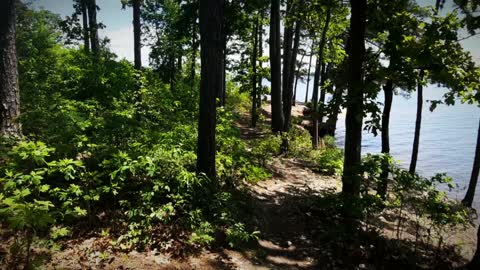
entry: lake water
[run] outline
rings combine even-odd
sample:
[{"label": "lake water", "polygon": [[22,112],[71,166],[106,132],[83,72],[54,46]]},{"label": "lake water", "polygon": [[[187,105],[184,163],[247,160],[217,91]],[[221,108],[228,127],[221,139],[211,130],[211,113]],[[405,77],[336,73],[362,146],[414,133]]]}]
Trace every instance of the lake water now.
[{"label": "lake water", "polygon": [[[480,110],[477,106],[458,103],[454,106],[439,105],[432,113],[429,109],[430,105],[427,101],[441,98],[446,89],[430,85],[424,89],[424,102],[418,161],[417,162],[417,172],[424,176],[431,176],[437,173],[446,173],[453,178],[459,189],[449,194],[452,198],[462,199],[468,185],[473,164]],[[390,124],[390,135],[391,153],[394,158],[401,166],[408,168],[410,162],[415,124],[416,110],[416,93],[412,93],[408,98],[401,95],[395,95],[393,99]],[[380,134],[376,137],[364,130],[362,141],[362,154],[371,153],[381,153],[381,141]],[[342,146],[344,142],[345,122],[344,113],[338,119],[336,136],[338,145]],[[306,85],[299,82],[297,96],[297,100],[304,102]],[[480,186],[477,186],[475,201],[475,208],[480,210]],[[379,97],[379,101],[383,102],[383,92]],[[310,83],[309,99],[310,101],[312,85]]]}]

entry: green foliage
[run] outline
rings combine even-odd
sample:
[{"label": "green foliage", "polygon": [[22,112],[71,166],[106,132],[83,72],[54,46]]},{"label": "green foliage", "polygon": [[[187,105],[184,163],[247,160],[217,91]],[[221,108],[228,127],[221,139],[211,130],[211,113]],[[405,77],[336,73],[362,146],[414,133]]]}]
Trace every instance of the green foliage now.
[{"label": "green foliage", "polygon": [[[438,174],[429,178],[422,177],[416,174],[412,174],[405,170],[396,166],[391,158],[380,155],[372,155],[368,154],[363,161],[363,168],[365,177],[362,188],[362,200],[367,202],[361,210],[367,212],[371,215],[376,214],[380,214],[386,211],[393,211],[397,213],[397,238],[401,237],[405,218],[412,219],[416,230],[415,237],[419,239],[421,235],[428,235],[428,239],[424,239],[428,244],[432,229],[440,239],[440,243],[444,233],[458,226],[466,226],[472,222],[472,217],[470,211],[459,202],[448,198],[444,189],[453,189],[452,179],[444,174]],[[385,202],[373,190],[378,190],[377,186],[381,184],[380,174],[384,165],[385,159],[387,159],[389,171],[391,172],[391,177],[388,181],[390,193]],[[423,230],[429,233],[422,234],[419,230]]]},{"label": "green foliage", "polygon": [[246,231],[244,224],[240,223],[236,223],[229,227],[226,231],[226,240],[228,244],[231,248],[238,247],[240,244],[248,242],[252,240],[258,240],[258,237],[260,233],[259,231],[250,232]]}]

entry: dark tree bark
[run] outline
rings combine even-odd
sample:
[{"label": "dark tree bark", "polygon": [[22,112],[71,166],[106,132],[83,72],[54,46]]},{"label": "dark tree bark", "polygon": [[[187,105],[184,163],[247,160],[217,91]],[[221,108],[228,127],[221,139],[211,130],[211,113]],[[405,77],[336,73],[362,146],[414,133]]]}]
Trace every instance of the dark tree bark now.
[{"label": "dark tree bark", "polygon": [[141,0],[133,0],[132,4],[133,6],[133,19],[134,41],[134,65],[137,70],[140,70],[142,66],[141,53],[141,20],[140,22],[141,14]]},{"label": "dark tree bark", "polygon": [[317,118],[318,102],[318,90],[320,82],[321,68],[322,67],[321,63],[321,59],[322,58],[317,55],[317,57],[316,61],[313,81],[312,98],[312,122],[313,129],[312,144],[314,149],[318,149],[318,122]]},{"label": "dark tree bark", "polygon": [[337,85],[335,88],[334,94],[332,95],[331,104],[331,110],[326,123],[327,127],[327,135],[334,136],[335,136],[336,129],[336,125],[338,120],[338,115],[340,111],[340,107],[342,98],[343,88],[342,88]]},{"label": "dark tree bark", "polygon": [[305,55],[306,54],[303,54],[298,65],[297,69],[295,73],[295,79],[294,92],[292,100],[292,105],[295,106],[296,104],[297,89],[298,81],[301,76],[301,73],[300,75],[302,65]]},{"label": "dark tree bark", "polygon": [[90,41],[89,34],[88,17],[87,0],[82,0],[80,1],[82,17],[83,29],[84,49],[86,53],[89,53],[90,51]]},{"label": "dark tree bark", "polygon": [[269,41],[271,75],[271,109],[272,119],[271,123],[272,131],[275,133],[281,132],[283,128],[284,119],[282,105],[281,73],[281,59],[280,36],[280,0],[271,0],[270,38]]},{"label": "dark tree bark", "polygon": [[322,65],[321,77],[321,81],[320,86],[321,86],[320,93],[319,105],[321,106],[319,109],[319,115],[318,120],[321,122],[319,123],[323,123],[323,119],[325,107],[326,88],[325,86],[327,78],[328,70],[330,69],[328,64],[323,63],[325,64]]},{"label": "dark tree bark", "polygon": [[[381,135],[382,147],[381,152],[386,155],[390,155],[389,131],[389,127],[390,115],[393,98],[393,81],[389,78],[383,88],[385,97],[383,113],[382,112]],[[382,171],[380,177],[381,181],[381,185],[379,191],[379,196],[385,201],[387,192],[388,186],[389,164],[387,159],[384,159],[382,166]]]},{"label": "dark tree bark", "polygon": [[211,179],[216,179],[216,168],[215,164],[216,146],[215,132],[216,126],[216,97],[218,92],[222,87],[222,73],[223,67],[222,63],[223,55],[223,47],[222,43],[223,29],[222,25],[224,14],[224,0],[200,0],[200,24],[201,46],[201,73],[199,115],[198,133],[197,156],[197,171],[204,174]]},{"label": "dark tree bark", "polygon": [[252,35],[253,35],[253,44],[252,61],[251,66],[252,64],[252,92],[251,96],[252,98],[251,121],[251,125],[252,127],[256,127],[257,119],[257,100],[258,102],[257,93],[257,63],[258,51],[257,53],[258,46],[257,42],[258,44],[259,20],[260,20],[258,15],[257,14],[257,19],[255,23]]},{"label": "dark tree bark", "polygon": [[[479,127],[477,137],[477,141],[473,167],[469,184],[465,197],[462,201],[462,202],[465,206],[472,207],[474,197],[478,179],[480,168],[480,121],[479,123]],[[476,253],[480,252],[478,249]]]},{"label": "dark tree bark", "polygon": [[16,31],[16,13],[15,0],[2,0],[0,3],[0,136],[21,136],[21,127],[20,123],[16,121],[20,113],[20,103],[17,60],[15,39]]},{"label": "dark tree bark", "polygon": [[[258,58],[261,58],[263,55],[263,20],[265,11],[263,9],[260,13],[260,22],[258,34]],[[262,92],[263,86],[262,88],[262,83],[263,77],[261,72],[257,77],[258,81],[258,89],[259,89],[257,97],[258,101],[258,108],[262,107]],[[262,70],[262,61],[259,61],[259,69]]]},{"label": "dark tree bark", "polygon": [[[259,59],[264,56],[263,55],[263,22],[265,10],[260,11],[260,22],[258,34],[258,57]],[[257,77],[258,83],[258,87],[259,91],[257,91],[257,103],[258,108],[262,108],[262,94],[263,90],[262,83],[263,77],[261,72]],[[260,71],[263,69],[262,61],[258,61],[260,62],[258,63]]]},{"label": "dark tree bark", "polygon": [[[218,100],[217,106],[221,107],[225,106],[226,102],[226,79],[227,57],[228,48],[227,50],[228,37],[229,29],[228,30],[229,24],[228,26],[227,18],[224,16],[222,19],[222,33],[221,40],[223,55],[221,59],[222,65],[222,73],[221,75],[222,79],[222,83],[221,87],[218,92],[217,96]],[[223,9],[225,10],[228,3],[228,1],[224,1],[223,4]]]},{"label": "dark tree bark", "polygon": [[314,53],[313,47],[316,45],[312,44],[312,48],[310,56],[309,64],[308,68],[307,79],[306,91],[305,100],[305,105],[308,101],[308,97],[309,89],[311,69],[312,64],[312,60]]},{"label": "dark tree bark", "polygon": [[417,107],[416,120],[414,138],[413,147],[410,166],[409,168],[409,172],[413,174],[416,170],[416,166],[417,162],[419,148],[420,134],[422,114],[423,100],[423,85],[424,71],[422,68],[419,72],[419,79],[417,91]]},{"label": "dark tree bark", "polygon": [[285,74],[284,72],[284,80],[287,80],[286,88],[284,88],[283,93],[283,107],[284,121],[284,125],[283,132],[289,132],[291,125],[291,114],[293,93],[294,75],[296,59],[298,51],[299,44],[300,38],[300,30],[301,24],[297,20],[295,27],[293,47],[290,51],[289,56],[288,65],[288,72]]},{"label": "dark tree bark", "polygon": [[[367,5],[366,0],[351,0],[351,12],[349,38],[348,59],[348,88],[345,127],[346,125],[345,140],[344,167],[342,180],[343,184],[342,189],[342,194],[348,198],[355,198],[359,197],[361,178],[360,172],[361,158],[361,145],[362,133],[363,111],[363,96],[364,86],[363,79],[364,73],[363,64],[365,60],[365,41],[366,21]],[[346,216],[354,215],[351,209],[345,209]]]},{"label": "dark tree bark", "polygon": [[[288,23],[286,19],[284,21],[283,52],[283,59],[282,82],[282,105],[284,121],[283,124],[282,131],[287,131],[287,126],[289,126],[289,118],[288,112],[291,111],[291,106],[290,102],[292,95],[289,87],[290,83],[290,67],[292,51],[293,37],[293,29],[294,23]],[[286,13],[285,18],[291,15],[293,9],[292,6],[292,0],[287,0],[286,5]],[[286,151],[286,145],[289,143],[284,140],[282,149]]]},{"label": "dark tree bark", "polygon": [[480,269],[480,225],[477,231],[477,244],[476,251],[471,261],[466,267],[467,269],[472,270],[476,270]]},{"label": "dark tree bark", "polygon": [[322,65],[323,67],[324,50],[326,42],[327,34],[329,27],[331,16],[331,9],[330,6],[327,10],[325,24],[322,30],[321,40],[319,46],[319,52],[317,57],[318,61],[317,62],[318,66],[316,66],[314,82],[313,95],[312,97],[313,101],[313,111],[312,115],[313,127],[313,148],[316,149],[318,148],[318,115],[318,99],[319,83],[319,79],[321,71]]},{"label": "dark tree bark", "polygon": [[90,43],[92,52],[94,55],[98,55],[100,49],[98,31],[97,15],[97,11],[96,0],[85,0],[88,1],[88,7],[87,5],[88,11],[89,24],[90,36]]}]

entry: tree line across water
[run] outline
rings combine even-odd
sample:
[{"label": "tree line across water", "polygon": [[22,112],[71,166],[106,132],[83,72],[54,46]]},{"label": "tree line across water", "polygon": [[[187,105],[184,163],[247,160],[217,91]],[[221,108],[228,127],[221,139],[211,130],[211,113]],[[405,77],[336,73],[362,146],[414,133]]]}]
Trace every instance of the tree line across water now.
[{"label": "tree line across water", "polygon": [[[417,155],[420,150],[423,88],[426,84],[439,84],[449,89],[441,100],[431,101],[431,111],[440,104],[453,105],[457,102],[479,104],[480,69],[469,52],[462,48],[461,41],[474,35],[480,26],[478,14],[480,2],[476,0],[432,1],[431,6],[422,6],[411,0],[380,1],[370,0],[343,1],[333,0],[238,0],[121,0],[118,6],[133,10],[134,63],[117,59],[108,46],[108,40],[99,38],[98,30],[105,27],[97,18],[98,5],[95,0],[73,0],[74,14],[63,19],[47,10],[34,10],[20,1],[6,0],[0,3],[0,168],[0,213],[5,229],[14,233],[13,250],[26,251],[25,264],[30,267],[31,244],[38,238],[49,239],[52,247],[63,238],[81,234],[83,226],[92,230],[97,226],[108,228],[115,237],[114,245],[122,249],[147,248],[176,236],[183,245],[212,245],[220,230],[225,236],[225,242],[234,247],[259,237],[253,226],[244,221],[249,211],[237,195],[246,182],[255,182],[270,177],[267,161],[278,154],[311,161],[323,172],[341,176],[342,188],[334,205],[350,237],[366,231],[373,217],[390,210],[398,214],[396,237],[400,239],[405,215],[416,216],[415,255],[419,241],[432,246],[430,231],[435,228],[438,248],[442,245],[442,231],[471,223],[471,213],[480,166],[480,126],[470,183],[461,204],[448,199],[437,185],[452,185],[450,177],[440,175],[427,179],[416,174]],[[392,100],[397,94],[415,92],[417,96],[417,112],[411,162],[408,170],[399,169],[390,158],[389,123]],[[266,129],[266,120],[261,109],[266,106],[271,108],[269,135],[249,143],[241,140],[236,125],[248,113],[250,126],[259,130]],[[309,134],[296,125],[302,120],[292,114],[298,80],[307,81],[306,103]],[[364,128],[381,135],[382,154],[362,156],[361,141]],[[346,109],[345,147],[342,153],[332,142],[339,112]],[[155,237],[161,229],[158,223],[189,232],[181,237],[173,231]],[[141,46],[150,46],[149,67],[142,67]],[[479,247],[467,268],[478,269],[480,262]],[[441,12],[445,4],[456,6],[452,12]],[[311,101],[307,98],[310,83],[314,86]],[[380,104],[376,98],[382,90],[385,100]],[[270,88],[261,84],[264,79],[270,80]],[[423,226],[429,237],[421,235]],[[263,97],[271,96],[270,105]]]}]

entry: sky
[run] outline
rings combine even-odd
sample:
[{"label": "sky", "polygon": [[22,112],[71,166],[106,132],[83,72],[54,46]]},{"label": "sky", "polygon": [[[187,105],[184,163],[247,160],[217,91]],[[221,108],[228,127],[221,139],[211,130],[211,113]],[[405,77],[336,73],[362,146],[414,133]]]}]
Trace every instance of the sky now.
[{"label": "sky", "polygon": [[[133,45],[132,7],[127,7],[122,10],[122,5],[120,0],[97,0],[97,5],[100,9],[97,14],[97,18],[98,22],[102,22],[106,27],[98,31],[101,38],[108,37],[110,40],[110,47],[115,54],[120,58],[125,58],[133,62],[134,56],[133,49],[134,43]],[[27,0],[26,2],[30,2],[34,8],[41,9],[46,9],[62,16],[63,17],[71,15],[74,12],[72,0]],[[143,65],[148,66],[148,55],[150,51],[148,47],[142,47],[142,59]]]},{"label": "sky", "polygon": [[[125,58],[133,62],[133,37],[132,14],[132,10],[129,6],[122,10],[122,5],[120,0],[97,0],[97,4],[100,8],[97,15],[98,21],[103,23],[106,27],[99,32],[101,37],[108,37],[110,40],[110,46],[113,52],[120,58]],[[31,2],[33,7],[38,9],[41,8],[49,10],[55,13],[60,14],[62,17],[73,14],[73,1],[69,0],[27,0],[24,2]],[[462,41],[463,47],[471,52],[476,62],[480,64],[480,35]],[[149,48],[146,46],[142,48],[142,59],[143,65],[148,66],[148,60]],[[434,5],[436,0],[418,0],[417,2],[422,6]],[[447,4],[441,13],[444,14],[452,10],[452,0],[447,0]],[[469,34],[463,33],[459,37],[464,37]],[[268,54],[268,49],[264,51]]]}]

